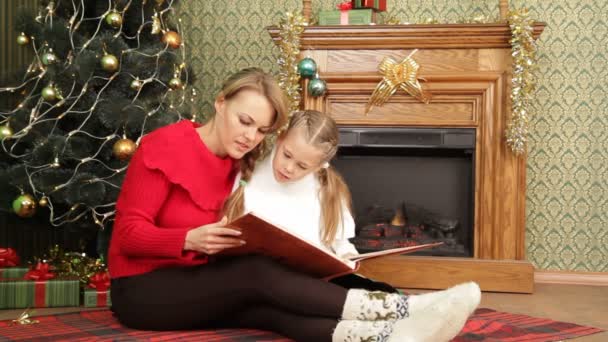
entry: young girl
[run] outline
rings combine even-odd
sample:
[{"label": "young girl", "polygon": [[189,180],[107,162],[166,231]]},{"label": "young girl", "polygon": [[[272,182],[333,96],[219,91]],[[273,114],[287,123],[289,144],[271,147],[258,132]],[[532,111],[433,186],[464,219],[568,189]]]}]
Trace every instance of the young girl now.
[{"label": "young girl", "polygon": [[[270,157],[257,164],[253,173],[247,167],[243,170],[240,181],[235,183],[235,191],[226,204],[226,213],[229,219],[235,218],[246,212],[252,211],[269,218],[321,248],[333,253],[342,259],[359,253],[348,239],[355,236],[355,224],[350,210],[351,198],[348,188],[342,178],[328,163],[337,153],[339,134],[337,125],[331,117],[318,111],[307,110],[293,113],[287,129],[280,136]],[[375,282],[353,274],[331,280],[344,288],[358,288],[388,292],[398,292],[395,288],[385,283]]]}]

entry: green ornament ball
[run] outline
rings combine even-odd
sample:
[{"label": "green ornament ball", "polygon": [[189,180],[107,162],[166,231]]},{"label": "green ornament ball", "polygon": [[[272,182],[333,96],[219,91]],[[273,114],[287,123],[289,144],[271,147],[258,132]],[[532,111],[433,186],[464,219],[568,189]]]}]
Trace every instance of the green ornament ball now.
[{"label": "green ornament ball", "polygon": [[119,66],[119,61],[116,56],[109,54],[107,54],[102,57],[101,61],[101,65],[104,70],[111,72],[118,70]]},{"label": "green ornament ball", "polygon": [[13,133],[12,129],[7,125],[0,125],[0,140],[5,139],[12,137]]},{"label": "green ornament ball", "polygon": [[54,87],[50,86],[46,86],[48,87],[43,88],[41,94],[43,98],[47,101],[54,101],[57,97],[57,93]]},{"label": "green ornament ball", "polygon": [[314,77],[317,72],[317,67],[316,63],[312,58],[306,57],[299,62],[297,66],[297,70],[299,74],[302,78],[310,78]]},{"label": "green ornament ball", "polygon": [[308,86],[308,91],[311,96],[316,97],[323,96],[327,90],[327,86],[325,81],[317,77],[316,77],[309,81]]},{"label": "green ornament ball", "polygon": [[123,19],[120,13],[114,11],[106,15],[105,19],[107,24],[115,28],[119,28],[122,24]]},{"label": "green ornament ball", "polygon": [[134,79],[130,84],[130,88],[137,91],[140,90],[143,85],[142,81],[141,81],[138,79]]},{"label": "green ornament ball", "polygon": [[29,44],[30,40],[28,36],[27,36],[23,33],[21,33],[17,38],[17,44],[20,45],[25,45]]},{"label": "green ornament ball", "polygon": [[46,66],[56,63],[58,60],[57,56],[52,52],[47,52],[43,54],[41,58],[42,64]]},{"label": "green ornament ball", "polygon": [[174,77],[176,78],[172,78],[169,82],[169,87],[174,90],[181,89],[183,86],[181,79]]},{"label": "green ornament ball", "polygon": [[28,194],[23,194],[18,197],[13,201],[12,206],[14,212],[19,216],[23,218],[27,218],[33,216],[36,211],[36,202],[32,196]]}]

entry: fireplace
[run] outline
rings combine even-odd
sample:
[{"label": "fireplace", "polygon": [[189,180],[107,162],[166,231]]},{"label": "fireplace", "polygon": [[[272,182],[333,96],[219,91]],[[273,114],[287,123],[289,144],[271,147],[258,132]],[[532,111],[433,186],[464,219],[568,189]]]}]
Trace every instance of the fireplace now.
[{"label": "fireplace", "polygon": [[473,257],[474,215],[474,181],[475,131],[471,129],[445,128],[390,128],[368,127],[341,127],[340,132],[340,147],[337,155],[332,163],[343,176],[351,191],[353,199],[353,213],[356,225],[356,236],[351,241],[361,253],[433,242],[445,242],[440,247],[415,253],[421,255],[464,257]]},{"label": "fireplace", "polygon": [[[405,240],[421,234],[406,225],[424,225],[432,238],[444,240],[456,247],[446,253],[431,250],[432,255],[409,255],[372,259],[362,262],[359,272],[365,276],[405,288],[445,288],[464,281],[475,280],[484,291],[533,292],[534,266],[525,259],[525,224],[526,156],[516,156],[506,147],[504,133],[510,120],[511,110],[510,98],[512,71],[510,27],[505,23],[490,24],[307,26],[300,39],[301,57],[311,57],[317,62],[319,77],[327,83],[327,92],[321,96],[309,93],[306,79],[302,84],[303,93],[301,107],[330,113],[342,130],[342,146],[334,164],[344,175],[353,193],[359,238],[381,237]],[[368,113],[365,106],[383,77],[378,68],[384,58],[389,57],[398,62],[411,54],[414,49],[418,49],[413,58],[420,67],[418,75],[422,80],[422,86],[432,97],[429,103],[423,103],[398,88],[382,106],[374,106]],[[277,27],[268,27],[272,37],[278,44],[284,36]],[[537,39],[544,27],[544,23],[534,23],[534,35]],[[383,245],[376,243],[378,248],[388,247],[390,239]],[[453,209],[442,205],[454,204]],[[446,228],[455,224],[457,229]],[[449,167],[453,171],[441,172]]]}]

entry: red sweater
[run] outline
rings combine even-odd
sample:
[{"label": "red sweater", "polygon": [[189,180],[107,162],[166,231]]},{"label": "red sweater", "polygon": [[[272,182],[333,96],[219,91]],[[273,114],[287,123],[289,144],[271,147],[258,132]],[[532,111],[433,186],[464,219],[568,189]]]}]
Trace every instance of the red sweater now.
[{"label": "red sweater", "polygon": [[139,147],[131,160],[116,205],[116,219],[114,225],[108,259],[109,272],[112,278],[143,274],[162,267],[189,266],[207,263],[207,255],[183,250],[186,234],[190,230],[219,220],[219,213],[224,201],[230,193],[237,172],[235,159],[217,157],[206,147],[195,129],[198,125],[186,120],[156,130],[143,138]]}]

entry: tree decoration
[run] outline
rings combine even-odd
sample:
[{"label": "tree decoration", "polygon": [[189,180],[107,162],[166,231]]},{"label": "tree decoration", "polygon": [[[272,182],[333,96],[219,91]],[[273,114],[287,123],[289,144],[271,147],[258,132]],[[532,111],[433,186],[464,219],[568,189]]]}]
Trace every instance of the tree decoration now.
[{"label": "tree decoration", "polygon": [[162,32],[162,24],[158,14],[159,13],[155,11],[155,13],[152,18],[153,21],[152,26],[151,33],[154,35],[158,34]]},{"label": "tree decoration", "polygon": [[133,90],[137,91],[141,89],[143,85],[142,81],[137,78],[133,80],[132,80],[130,84],[130,88]]},{"label": "tree decoration", "polygon": [[510,121],[507,126],[506,133],[506,142],[513,152],[518,155],[525,154],[526,150],[529,118],[531,107],[532,94],[535,88],[536,79],[534,72],[537,67],[536,60],[536,51],[537,47],[533,34],[533,28],[534,20],[529,19],[528,9],[524,9],[520,11],[514,11],[509,13],[508,20],[512,34],[511,42],[512,48],[513,68],[513,72],[511,91],[512,111]]},{"label": "tree decoration", "polygon": [[279,35],[281,39],[279,43],[280,55],[278,62],[280,69],[278,77],[278,83],[285,93],[289,101],[289,111],[290,113],[299,109],[301,100],[300,74],[297,71],[297,67],[300,50],[300,38],[304,28],[308,23],[303,16],[288,12],[285,19],[281,20],[279,24]]},{"label": "tree decoration", "polygon": [[40,207],[46,207],[48,205],[48,201],[46,197],[42,197],[39,201],[38,203]]},{"label": "tree decoration", "polygon": [[29,37],[22,32],[20,35],[18,35],[16,40],[18,45],[26,45],[30,43],[30,41]]},{"label": "tree decoration", "polygon": [[400,88],[417,99],[425,103],[429,103],[431,96],[423,91],[418,79],[419,64],[411,57],[418,51],[414,50],[405,58],[399,63],[389,57],[385,57],[380,64],[378,68],[383,77],[374,90],[365,108],[365,114],[369,113],[372,106],[381,106]]},{"label": "tree decoration", "polygon": [[176,49],[180,47],[182,41],[181,37],[177,32],[173,31],[168,31],[162,35],[162,42],[166,44],[170,47],[174,49]]},{"label": "tree decoration", "polygon": [[58,59],[56,55],[53,53],[52,49],[49,49],[49,51],[45,53],[41,56],[41,61],[44,66],[48,66],[52,64],[57,63]]},{"label": "tree decoration", "polygon": [[122,24],[123,19],[121,15],[121,14],[114,10],[112,11],[106,15],[105,20],[107,24],[115,28],[120,28]]},{"label": "tree decoration", "polygon": [[122,161],[129,159],[137,149],[137,145],[131,140],[127,138],[123,138],[118,140],[113,146],[113,153],[115,157]]},{"label": "tree decoration", "polygon": [[55,101],[58,97],[58,93],[54,86],[51,84],[42,89],[41,95],[43,99],[49,102]]},{"label": "tree decoration", "polygon": [[105,53],[101,60],[101,65],[103,69],[109,72],[114,72],[118,70],[119,66],[119,61],[117,57],[111,54],[110,54]]},{"label": "tree decoration", "polygon": [[183,83],[179,77],[175,76],[173,78],[169,80],[168,84],[170,88],[174,90],[178,90],[183,88]]},{"label": "tree decoration", "polygon": [[13,131],[8,124],[4,124],[6,125],[0,125],[0,140],[11,138],[13,134]]},{"label": "tree decoration", "polygon": [[27,218],[32,216],[35,214],[37,205],[36,206],[36,202],[32,196],[28,194],[22,194],[13,201],[12,206],[14,212],[19,216],[23,218]]}]

